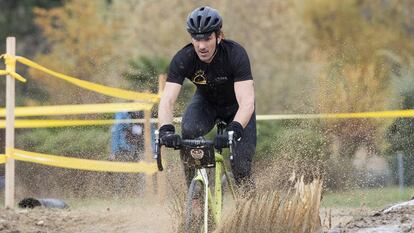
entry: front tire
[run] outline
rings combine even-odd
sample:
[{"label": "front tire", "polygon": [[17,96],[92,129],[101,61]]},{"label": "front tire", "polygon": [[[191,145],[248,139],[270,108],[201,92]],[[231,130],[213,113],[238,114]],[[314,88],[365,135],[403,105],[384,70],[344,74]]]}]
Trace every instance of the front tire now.
[{"label": "front tire", "polygon": [[185,208],[184,217],[184,233],[196,232],[200,232],[203,230],[204,216],[204,202],[205,192],[204,187],[202,182],[198,180],[192,180],[188,191]]}]

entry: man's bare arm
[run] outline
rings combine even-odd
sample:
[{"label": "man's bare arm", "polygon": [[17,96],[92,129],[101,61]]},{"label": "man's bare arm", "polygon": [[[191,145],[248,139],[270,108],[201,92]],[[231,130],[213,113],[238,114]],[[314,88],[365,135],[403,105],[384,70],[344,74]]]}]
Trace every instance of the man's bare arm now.
[{"label": "man's bare arm", "polygon": [[181,85],[176,83],[168,82],[167,81],[160,101],[158,112],[158,117],[159,125],[161,126],[167,124],[172,124],[174,106],[181,89]]},{"label": "man's bare arm", "polygon": [[234,118],[234,121],[236,121],[240,123],[243,127],[244,129],[248,123],[254,111],[255,105],[255,101],[254,84],[253,80],[248,80],[244,81],[235,82],[234,87],[237,101],[238,101],[239,108]]}]

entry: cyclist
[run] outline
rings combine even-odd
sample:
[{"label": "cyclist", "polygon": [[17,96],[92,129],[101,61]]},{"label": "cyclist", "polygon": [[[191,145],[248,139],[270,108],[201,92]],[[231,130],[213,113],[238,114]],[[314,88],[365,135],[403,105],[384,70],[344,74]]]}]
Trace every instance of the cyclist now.
[{"label": "cyclist", "polygon": [[[227,123],[227,131],[234,131],[234,136],[236,140],[235,156],[231,163],[232,171],[238,186],[250,189],[254,184],[251,178],[251,166],[256,147],[256,126],[254,85],[249,58],[244,48],[234,41],[223,38],[222,27],[222,18],[216,9],[206,6],[194,9],[187,17],[187,30],[191,36],[191,43],[187,45],[176,53],[171,62],[169,67],[166,85],[160,102],[158,119],[161,126],[159,129],[160,137],[166,147],[179,148],[181,137],[175,133],[175,129],[172,123],[173,109],[185,77],[195,84],[197,89],[182,118],[181,128],[183,139],[193,139],[205,135],[214,128],[215,123],[219,119]],[[214,139],[216,148],[222,148],[228,142],[228,138],[225,134]],[[185,172],[188,186],[194,174],[194,169],[186,168]],[[182,150],[181,155],[187,152]]]}]

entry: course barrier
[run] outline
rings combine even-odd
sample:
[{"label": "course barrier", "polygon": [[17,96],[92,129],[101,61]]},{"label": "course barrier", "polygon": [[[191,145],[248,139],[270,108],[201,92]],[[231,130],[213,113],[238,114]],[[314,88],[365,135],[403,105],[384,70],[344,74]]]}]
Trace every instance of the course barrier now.
[{"label": "course barrier", "polygon": [[[66,105],[46,106],[22,107],[15,107],[15,117],[32,116],[41,116],[64,115],[92,114],[95,113],[113,113],[121,111],[127,111],[152,110],[153,104],[151,103],[144,103],[130,102],[126,103],[116,103],[94,104]],[[6,115],[6,111],[3,107],[0,110],[0,117],[4,117]]]},{"label": "course barrier", "polygon": [[272,120],[305,119],[339,119],[344,118],[348,119],[353,118],[396,118],[400,117],[401,118],[414,117],[414,110],[409,109],[407,110],[381,111],[371,112],[344,113],[336,113],[314,114],[292,114],[270,115],[258,115],[256,120]]},{"label": "course barrier", "polygon": [[[49,69],[23,57],[15,56],[15,37],[8,37],[6,43],[6,54],[0,56],[5,60],[6,70],[0,70],[0,75],[6,75],[6,109],[0,109],[0,117],[6,117],[6,120],[0,120],[0,126],[6,128],[6,155],[0,155],[0,163],[6,163],[6,174],[5,203],[6,207],[13,208],[14,204],[14,179],[15,165],[14,161],[18,160],[52,166],[75,169],[96,171],[119,172],[144,173],[150,175],[154,174],[157,170],[155,163],[152,163],[151,153],[150,130],[150,116],[153,105],[159,101],[161,94],[161,89],[157,94],[147,93],[142,93],[110,87],[90,82],[72,77]],[[61,120],[35,119],[15,120],[15,117],[30,116],[44,116],[67,115],[101,113],[125,111],[138,111],[143,110],[144,114],[145,146],[144,145],[146,162],[134,162],[128,163],[108,161],[102,161],[65,157],[31,152],[19,150],[14,148],[14,134],[15,128],[61,127],[66,126],[95,125],[102,125],[120,123],[126,123],[137,122],[133,120]],[[43,72],[51,76],[65,81],[84,89],[108,96],[129,100],[134,100],[134,103],[87,104],[79,105],[46,106],[34,107],[15,107],[15,88],[14,79],[23,82],[27,82],[24,78],[16,72],[16,62],[18,62],[32,68]],[[164,79],[161,75],[159,81],[160,87]],[[146,175],[147,181],[153,180]]]},{"label": "course barrier", "polygon": [[[117,120],[109,119],[107,120],[15,120],[15,128],[38,128],[61,127],[67,127],[84,126],[107,125],[120,124],[141,123],[145,123],[145,120],[141,119],[135,119]],[[0,128],[5,128],[5,121],[0,119]],[[155,122],[154,120],[149,122]]]},{"label": "course barrier", "polygon": [[26,58],[19,56],[14,56],[7,54],[2,54],[0,58],[4,58],[7,67],[11,67],[4,70],[0,70],[3,75],[9,75],[18,80],[25,82],[25,79],[12,70],[15,66],[16,61],[21,63],[34,69],[41,71],[50,75],[53,77],[61,79],[79,87],[105,95],[118,98],[130,100],[137,100],[150,102],[154,103],[158,102],[160,98],[160,94],[142,93],[110,87],[94,83],[79,79],[51,70],[32,61]]},{"label": "course barrier", "polygon": [[[291,114],[269,115],[257,115],[256,117],[258,121],[276,120],[284,120],[307,119],[329,119],[372,118],[410,118],[414,117],[414,110],[408,110],[383,111],[371,112],[346,113],[326,114]],[[15,120],[15,128],[38,128],[57,127],[80,126],[107,125],[111,125],[117,123],[143,123],[146,121],[142,119],[120,120],[115,120],[109,119],[111,120]],[[5,128],[5,121],[0,119],[0,128]],[[173,119],[177,123],[181,122],[181,118],[178,117]],[[158,120],[153,118],[149,121],[152,123],[156,123]],[[0,109],[0,116],[2,116],[2,109]],[[23,110],[20,114],[24,115]]]},{"label": "course barrier", "polygon": [[[157,167],[155,163],[149,163],[141,161],[132,163],[133,162],[125,162],[103,161],[92,160],[60,156],[51,155],[47,154],[30,152],[22,150],[16,149],[10,149],[11,158],[16,160],[34,163],[41,164],[49,166],[82,170],[94,171],[111,172],[144,173],[148,175],[152,175],[157,171]],[[6,159],[6,155],[2,154],[0,157],[0,163],[4,163]]]}]

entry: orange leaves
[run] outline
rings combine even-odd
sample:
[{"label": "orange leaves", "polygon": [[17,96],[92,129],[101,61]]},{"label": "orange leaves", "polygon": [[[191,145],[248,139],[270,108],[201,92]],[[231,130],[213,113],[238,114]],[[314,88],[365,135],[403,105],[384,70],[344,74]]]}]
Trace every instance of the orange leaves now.
[{"label": "orange leaves", "polygon": [[[110,7],[105,1],[93,0],[89,1],[73,0],[65,3],[62,7],[54,8],[47,10],[40,8],[35,8],[34,12],[36,16],[35,23],[41,28],[43,35],[48,42],[48,53],[38,54],[34,60],[54,70],[89,81],[115,86],[120,83],[119,76],[116,69],[121,66],[113,65],[113,61],[122,61],[121,54],[116,51],[115,47],[119,38],[119,22],[113,17],[109,17]],[[47,89],[53,102],[61,103],[76,102],[82,103],[97,100],[103,97],[96,96],[92,98],[88,93],[81,93],[82,91],[69,87],[65,84],[59,81],[41,78],[43,79],[38,79]],[[39,75],[36,71],[30,70],[30,72],[34,78]],[[65,90],[65,95],[62,95],[62,89]]]}]

